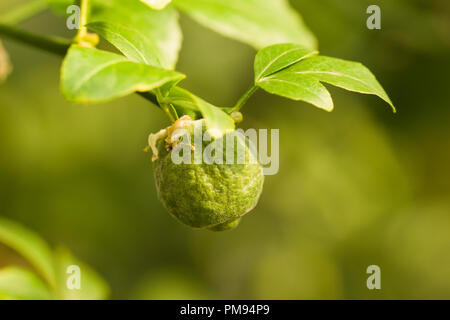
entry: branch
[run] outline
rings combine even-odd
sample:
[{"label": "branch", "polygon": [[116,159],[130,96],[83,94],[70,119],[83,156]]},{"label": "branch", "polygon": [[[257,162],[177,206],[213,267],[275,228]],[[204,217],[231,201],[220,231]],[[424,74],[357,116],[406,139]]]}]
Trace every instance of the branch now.
[{"label": "branch", "polygon": [[28,45],[60,56],[64,56],[72,43],[68,40],[63,38],[55,37],[49,37],[43,36],[25,31],[15,27],[0,23],[0,34],[6,37]]}]

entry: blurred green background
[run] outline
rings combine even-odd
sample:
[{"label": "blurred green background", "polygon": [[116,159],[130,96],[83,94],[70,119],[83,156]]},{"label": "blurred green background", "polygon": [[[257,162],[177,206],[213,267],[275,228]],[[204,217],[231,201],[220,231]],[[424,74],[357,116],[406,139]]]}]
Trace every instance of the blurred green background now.
[{"label": "blurred green background", "polygon": [[[450,2],[445,0],[386,0],[382,1],[340,0],[291,0],[318,38],[322,54],[362,62],[374,72],[397,106],[398,114],[392,114],[389,107],[375,97],[358,95],[331,88],[336,107],[334,113],[326,113],[302,102],[295,102],[258,92],[244,109],[244,128],[280,128],[280,170],[278,175],[267,177],[261,202],[235,231],[220,233],[191,230],[172,219],[157,200],[150,156],[143,152],[148,134],[168,125],[167,118],[157,108],[135,95],[103,105],[70,105],[64,101],[58,89],[60,58],[4,40],[14,66],[13,74],[0,88],[0,215],[19,222],[36,231],[52,245],[65,244],[78,257],[96,269],[111,286],[112,298],[261,299],[380,299],[450,298],[450,76]],[[218,35],[181,16],[184,39],[178,69],[189,76],[182,85],[219,106],[231,106],[251,83],[254,51],[249,47]],[[64,35],[65,20],[45,12],[20,25],[26,29]],[[366,29],[366,7],[377,3],[382,9],[382,30],[373,31]],[[381,290],[368,291],[366,267],[373,264],[381,266]],[[5,247],[0,247],[0,267],[23,262],[17,255]],[[0,9],[5,9],[16,1],[2,1]]]}]

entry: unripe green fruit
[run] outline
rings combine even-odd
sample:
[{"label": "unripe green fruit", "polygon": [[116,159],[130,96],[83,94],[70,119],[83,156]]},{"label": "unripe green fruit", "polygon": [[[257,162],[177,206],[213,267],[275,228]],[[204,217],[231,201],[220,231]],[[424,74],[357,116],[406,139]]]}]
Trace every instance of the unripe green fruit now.
[{"label": "unripe green fruit", "polygon": [[[173,147],[170,135],[174,131],[173,127],[180,127],[180,123],[175,123],[172,128],[164,130],[150,138],[154,156],[154,171],[158,197],[171,215],[184,224],[194,228],[205,228],[215,231],[221,231],[234,228],[238,225],[241,218],[255,207],[262,191],[264,178],[261,165],[256,161],[252,163],[248,160],[254,157],[249,150],[248,145],[244,144],[244,152],[247,162],[240,164],[226,164],[226,148],[228,139],[233,139],[235,146],[241,141],[247,141],[241,133],[235,132],[228,133],[221,138],[211,140],[217,143],[221,139],[223,143],[223,154],[224,164],[208,164],[204,162],[198,164],[194,164],[194,151],[192,151],[191,158],[192,162],[188,164],[183,163],[179,164],[174,163],[171,156],[176,151]],[[194,142],[193,129],[193,120],[182,123],[181,127],[191,130],[191,141]],[[203,150],[212,142],[202,142]],[[235,147],[235,157],[238,148]]]},{"label": "unripe green fruit", "polygon": [[240,217],[231,221],[220,224],[213,227],[209,227],[208,229],[212,231],[216,231],[217,232],[229,230],[236,228],[239,225],[242,218]]}]

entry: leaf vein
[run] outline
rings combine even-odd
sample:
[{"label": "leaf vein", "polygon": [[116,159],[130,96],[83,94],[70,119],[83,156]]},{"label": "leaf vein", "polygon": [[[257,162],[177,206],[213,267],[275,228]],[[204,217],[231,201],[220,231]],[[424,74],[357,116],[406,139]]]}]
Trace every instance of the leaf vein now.
[{"label": "leaf vein", "polygon": [[257,79],[261,79],[260,78],[265,71],[269,68],[278,60],[282,57],[288,54],[297,50],[299,50],[299,48],[293,48],[291,49],[286,51],[282,53],[273,59],[262,71],[258,74]]},{"label": "leaf vein", "polygon": [[[319,95],[315,92],[311,90],[306,87],[299,85],[298,83],[285,80],[281,79],[271,78],[267,78],[263,81],[272,81],[285,83],[293,85],[305,90],[316,96],[325,104],[323,105],[328,105],[328,101],[326,101]],[[318,80],[317,82],[319,82]],[[319,84],[320,86],[320,83]]]},{"label": "leaf vein", "polygon": [[[361,83],[369,87],[369,89],[373,90],[373,91],[378,93],[379,92],[377,88],[373,87],[371,84],[364,81],[355,77],[345,74],[337,72],[314,71],[313,71],[297,71],[292,73],[299,74],[324,74],[341,77],[347,78]],[[327,82],[328,81],[320,80],[321,81]]]},{"label": "leaf vein", "polygon": [[104,69],[116,63],[118,63],[129,62],[125,60],[112,60],[100,65],[96,68],[95,68],[90,72],[85,75],[78,83],[73,89],[74,92],[79,90],[86,82],[93,78],[93,77]]},{"label": "leaf vein", "polygon": [[147,60],[145,56],[134,44],[125,37],[119,33],[115,32],[111,30],[110,31],[110,32],[120,37],[121,38],[131,46],[143,60],[146,64],[150,64],[148,60]]}]

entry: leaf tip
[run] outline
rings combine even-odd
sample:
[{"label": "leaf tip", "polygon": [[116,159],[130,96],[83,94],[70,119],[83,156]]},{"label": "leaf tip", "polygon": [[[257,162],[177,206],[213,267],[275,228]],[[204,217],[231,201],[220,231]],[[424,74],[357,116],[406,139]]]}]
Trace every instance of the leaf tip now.
[{"label": "leaf tip", "polygon": [[383,99],[383,100],[388,103],[391,108],[392,112],[395,114],[397,114],[397,110],[392,101],[386,93],[386,96],[381,98]]},{"label": "leaf tip", "polygon": [[332,105],[330,106],[322,109],[325,110],[326,112],[330,112],[330,113],[334,111],[334,105]]},{"label": "leaf tip", "polygon": [[392,102],[390,103],[389,103],[392,109],[393,114],[397,114],[397,110],[395,106],[394,106]]}]

